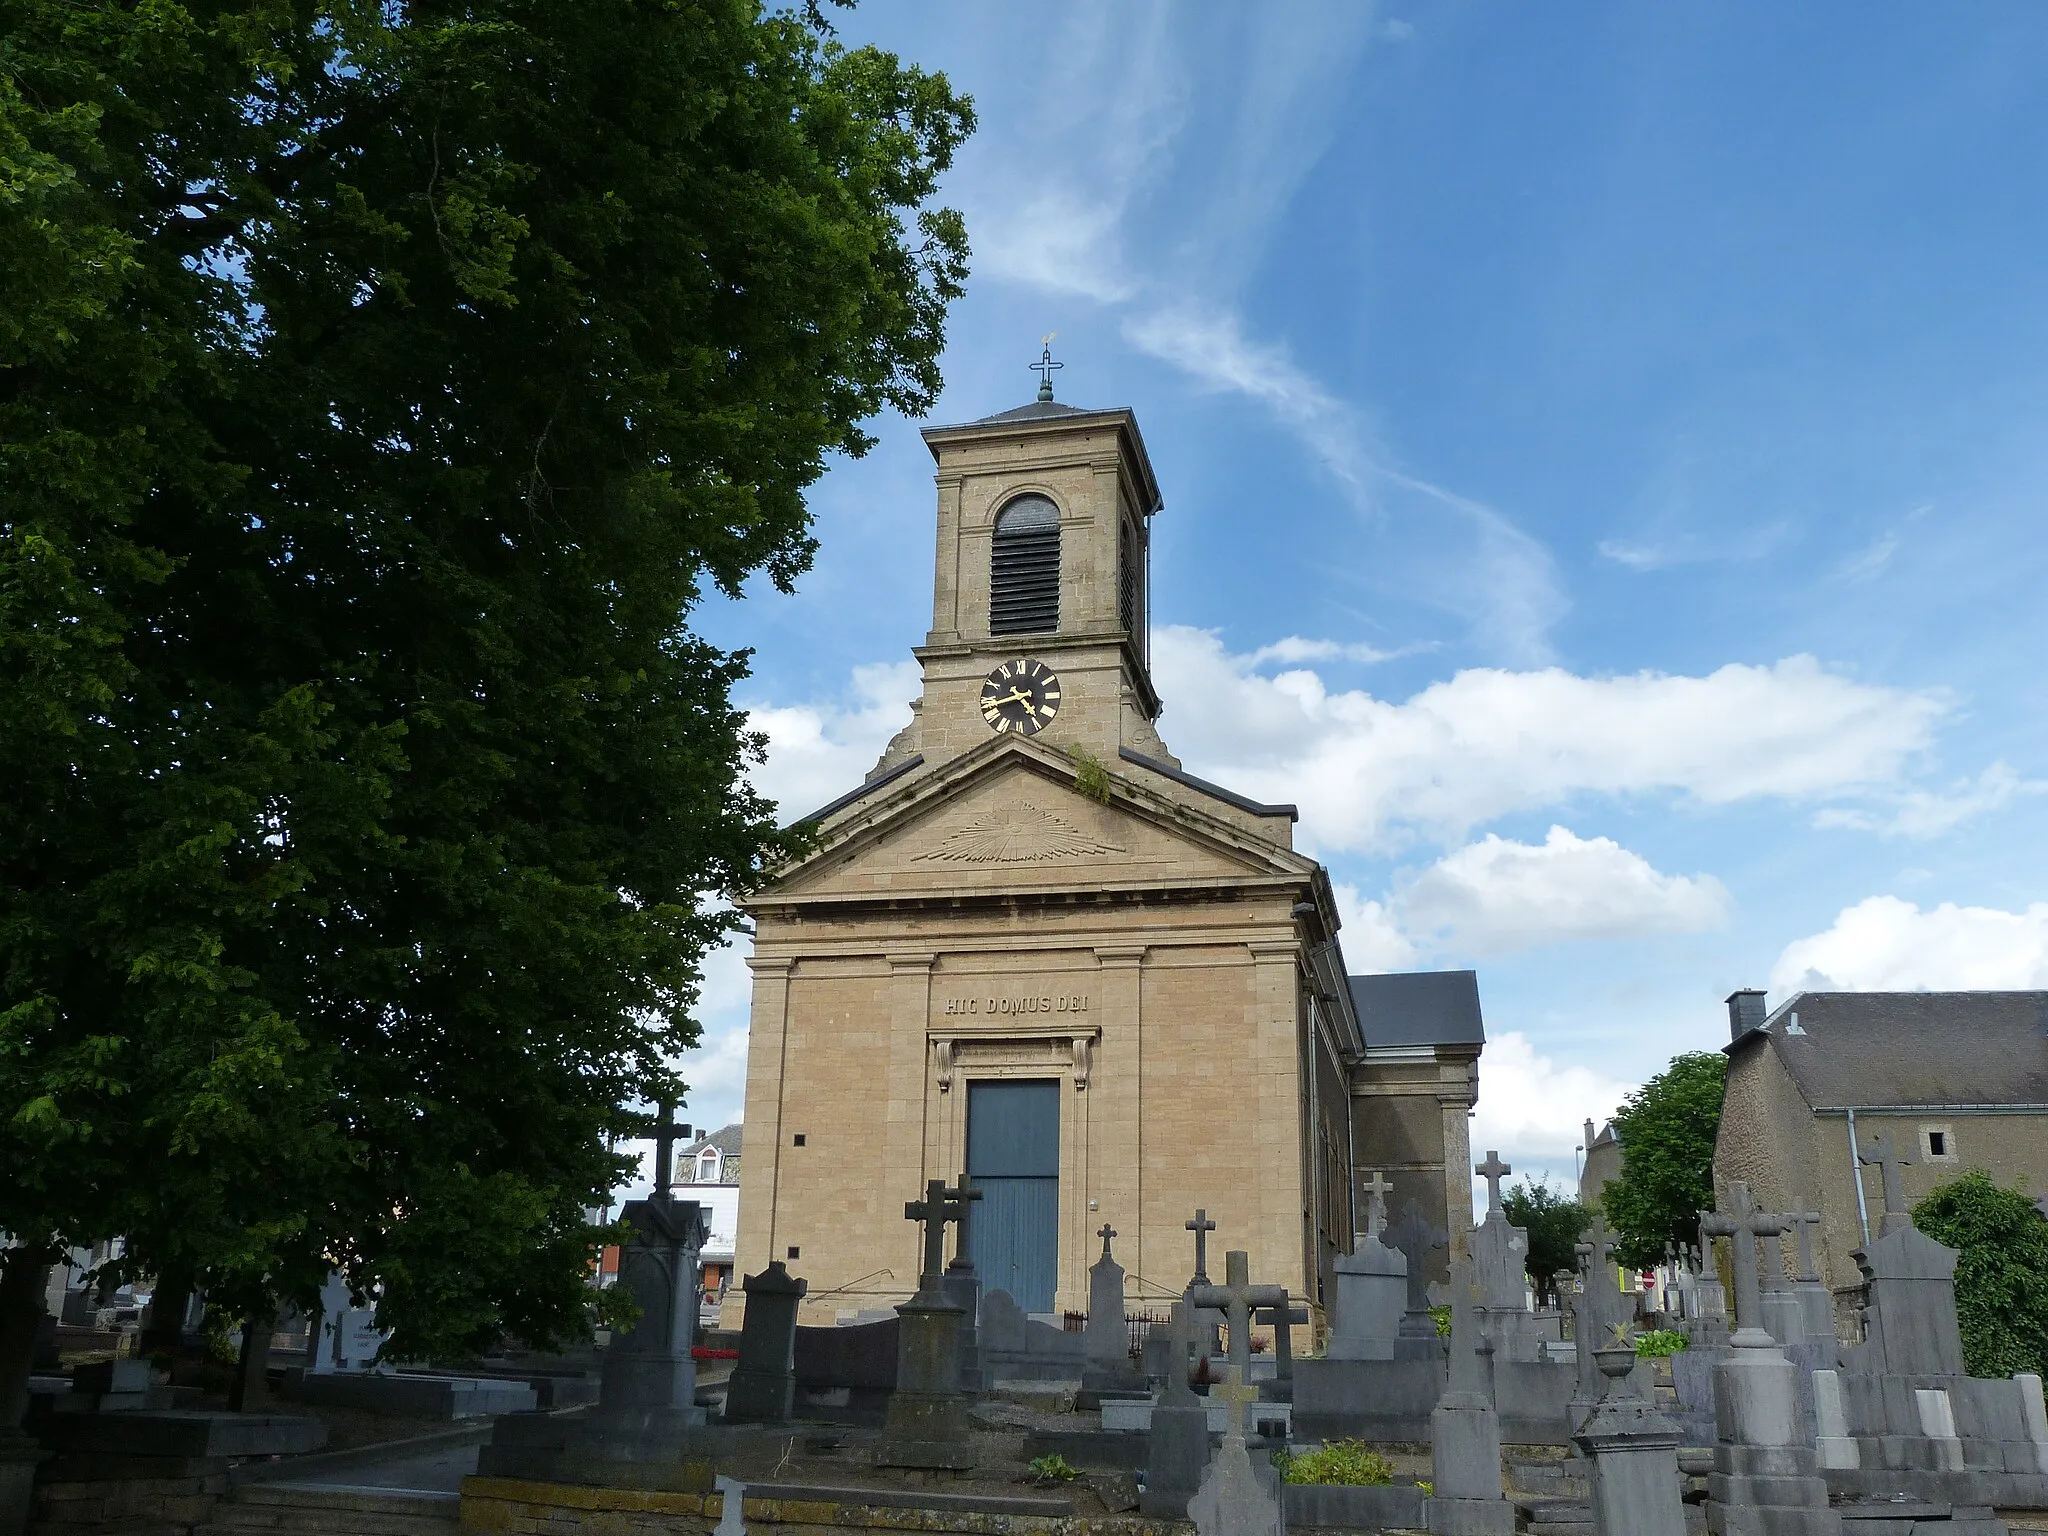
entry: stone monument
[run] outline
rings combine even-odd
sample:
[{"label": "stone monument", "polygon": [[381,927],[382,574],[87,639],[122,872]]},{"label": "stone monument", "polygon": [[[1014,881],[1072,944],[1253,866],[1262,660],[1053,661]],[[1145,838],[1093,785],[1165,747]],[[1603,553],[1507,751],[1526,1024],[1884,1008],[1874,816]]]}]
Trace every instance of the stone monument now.
[{"label": "stone monument", "polygon": [[1114,1228],[1105,1222],[1096,1235],[1102,1239],[1102,1255],[1089,1271],[1090,1305],[1082,1339],[1086,1361],[1077,1405],[1083,1407],[1099,1406],[1102,1394],[1145,1394],[1148,1382],[1130,1361],[1129,1329],[1125,1308],[1125,1272],[1112,1256],[1111,1241],[1117,1234]]},{"label": "stone monument", "polygon": [[1573,1437],[1574,1443],[1591,1462],[1590,1495],[1596,1536],[1687,1536],[1677,1455],[1679,1428],[1629,1385],[1637,1354],[1626,1326],[1611,1343],[1593,1352],[1606,1385],[1585,1425]]},{"label": "stone monument", "polygon": [[[1207,1216],[1206,1210],[1198,1208],[1191,1219],[1184,1224],[1185,1229],[1193,1234],[1195,1249],[1195,1269],[1182,1294],[1199,1287],[1207,1287],[1212,1283],[1206,1271],[1206,1242],[1208,1234],[1217,1230],[1217,1224]],[[1216,1353],[1218,1335],[1224,1323],[1223,1314],[1213,1309],[1197,1309],[1192,1318],[1192,1325],[1200,1348],[1205,1357]]]},{"label": "stone monument", "polygon": [[1161,1395],[1153,1409],[1148,1431],[1146,1487],[1140,1496],[1139,1514],[1148,1519],[1182,1519],[1187,1517],[1188,1503],[1200,1487],[1210,1459],[1208,1411],[1205,1401],[1190,1389],[1189,1374],[1195,1341],[1191,1306],[1185,1300],[1173,1302],[1169,1325],[1168,1366]]},{"label": "stone monument", "polygon": [[1501,1201],[1501,1181],[1514,1170],[1491,1149],[1474,1170],[1488,1185],[1488,1208],[1484,1218],[1471,1234],[1470,1247],[1474,1276],[1480,1292],[1481,1327],[1494,1342],[1497,1360],[1536,1360],[1541,1350],[1527,1302],[1527,1260],[1529,1241],[1527,1230],[1511,1226]]},{"label": "stone monument", "polygon": [[1385,1198],[1392,1186],[1376,1169],[1361,1186],[1368,1199],[1366,1231],[1356,1238],[1353,1251],[1334,1260],[1335,1291],[1326,1359],[1392,1360],[1407,1302],[1407,1265],[1404,1257],[1381,1240],[1380,1234],[1386,1225]]},{"label": "stone monument", "polygon": [[743,1277],[746,1306],[737,1362],[728,1387],[723,1418],[728,1422],[784,1423],[792,1416],[795,1381],[794,1352],[799,1303],[808,1290],[808,1281],[790,1276],[782,1260],[774,1260],[759,1274]]},{"label": "stone monument", "polygon": [[966,1206],[953,1202],[944,1180],[928,1180],[925,1199],[905,1203],[905,1219],[923,1223],[923,1261],[918,1292],[896,1308],[900,1321],[897,1384],[889,1402],[883,1440],[875,1455],[877,1465],[965,1471],[974,1464],[964,1396],[960,1387],[959,1341],[962,1311],[944,1292],[944,1229]]},{"label": "stone monument", "polygon": [[1789,1215],[1796,1233],[1797,1269],[1794,1291],[1799,1303],[1804,1342],[1823,1347],[1839,1345],[1832,1296],[1818,1271],[1814,1253],[1813,1234],[1820,1226],[1822,1218],[1818,1212],[1796,1211]]},{"label": "stone monument", "polygon": [[1431,1536],[1514,1536],[1516,1507],[1503,1496],[1499,1421],[1493,1395],[1492,1342],[1479,1328],[1480,1295],[1467,1262],[1454,1263],[1451,1286],[1453,1322],[1448,1385],[1431,1418],[1433,1491],[1423,1507]]},{"label": "stone monument", "polygon": [[965,1171],[946,1194],[955,1228],[955,1250],[944,1276],[944,1293],[963,1309],[959,1348],[962,1390],[981,1392],[987,1385],[980,1352],[979,1329],[981,1283],[972,1258],[970,1217],[973,1203],[983,1200],[985,1192],[973,1187]]},{"label": "stone monument", "polygon": [[1417,1199],[1405,1203],[1401,1221],[1387,1229],[1385,1240],[1405,1258],[1406,1304],[1396,1348],[1396,1358],[1435,1359],[1441,1356],[1442,1345],[1438,1337],[1435,1320],[1429,1310],[1427,1269],[1429,1253],[1448,1246],[1448,1235],[1443,1229],[1430,1226]]},{"label": "stone monument", "polygon": [[1718,1536],[1842,1536],[1842,1516],[1831,1507],[1801,1411],[1797,1369],[1761,1324],[1757,1239],[1761,1234],[1784,1231],[1784,1217],[1755,1210],[1745,1182],[1731,1184],[1728,1212],[1702,1213],[1701,1229],[1704,1237],[1728,1236],[1732,1244],[1736,1326],[1727,1349],[1713,1364],[1717,1441],[1707,1509],[1708,1530]]}]

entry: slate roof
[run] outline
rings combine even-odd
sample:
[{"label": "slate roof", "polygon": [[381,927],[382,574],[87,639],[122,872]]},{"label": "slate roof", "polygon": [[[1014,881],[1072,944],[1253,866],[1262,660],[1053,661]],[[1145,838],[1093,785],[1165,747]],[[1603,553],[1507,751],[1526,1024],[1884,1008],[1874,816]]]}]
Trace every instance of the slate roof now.
[{"label": "slate roof", "polygon": [[1465,970],[1349,976],[1348,980],[1356,1014],[1368,1048],[1433,1045],[1483,1045],[1485,1039],[1475,971]]},{"label": "slate roof", "polygon": [[1780,1004],[1763,1025],[1723,1048],[1731,1057],[1769,1041],[1805,1099],[1812,1107],[1967,1106],[2048,1105],[2048,992],[1803,992]]},{"label": "slate roof", "polygon": [[1077,415],[1094,414],[1090,410],[1056,401],[1034,401],[1026,405],[977,419],[972,425],[980,425],[1003,422],[1038,420]]},{"label": "slate roof", "polygon": [[700,1137],[688,1145],[679,1156],[686,1154],[693,1155],[709,1147],[715,1148],[725,1157],[737,1155],[742,1151],[743,1124],[735,1123]]}]

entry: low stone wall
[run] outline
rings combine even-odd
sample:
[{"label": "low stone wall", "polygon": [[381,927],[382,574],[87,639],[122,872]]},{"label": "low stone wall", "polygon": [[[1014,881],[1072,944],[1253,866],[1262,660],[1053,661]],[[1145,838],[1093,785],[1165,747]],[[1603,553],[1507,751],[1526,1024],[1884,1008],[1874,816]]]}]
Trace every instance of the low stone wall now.
[{"label": "low stone wall", "polygon": [[183,1536],[195,1527],[211,1523],[229,1487],[229,1464],[223,1459],[95,1457],[57,1460],[43,1470],[35,1489],[27,1536],[91,1536],[101,1532],[145,1530],[163,1536]]},{"label": "low stone wall", "polygon": [[[936,1494],[891,1495],[873,1491],[889,1503],[856,1502],[866,1490],[815,1490],[821,1497],[793,1497],[798,1490],[775,1489],[773,1497],[746,1496],[741,1507],[750,1536],[838,1536],[850,1530],[946,1533],[950,1536],[1192,1536],[1190,1522],[1123,1516],[1083,1517],[1067,1513],[1032,1513],[1057,1501]],[[464,1531],[512,1536],[708,1536],[723,1515],[724,1495],[650,1492],[543,1483],[501,1478],[469,1477],[462,1485],[461,1524]]]}]

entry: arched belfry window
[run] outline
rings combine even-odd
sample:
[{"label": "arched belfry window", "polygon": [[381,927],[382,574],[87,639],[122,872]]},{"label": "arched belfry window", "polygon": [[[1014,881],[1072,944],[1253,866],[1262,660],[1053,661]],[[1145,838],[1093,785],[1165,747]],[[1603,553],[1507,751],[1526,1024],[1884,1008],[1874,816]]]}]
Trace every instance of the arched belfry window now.
[{"label": "arched belfry window", "polygon": [[1055,632],[1059,624],[1060,520],[1057,506],[1043,495],[1027,494],[1014,499],[1003,508],[996,520],[991,560],[990,633],[995,634]]}]

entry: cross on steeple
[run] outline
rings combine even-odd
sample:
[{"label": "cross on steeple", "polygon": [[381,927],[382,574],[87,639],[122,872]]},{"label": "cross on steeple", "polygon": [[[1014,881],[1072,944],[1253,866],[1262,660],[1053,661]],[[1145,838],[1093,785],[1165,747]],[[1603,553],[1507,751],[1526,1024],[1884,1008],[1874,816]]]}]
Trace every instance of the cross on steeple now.
[{"label": "cross on steeple", "polygon": [[1050,343],[1056,333],[1049,333],[1042,341],[1043,350],[1041,360],[1030,366],[1032,370],[1042,373],[1037,399],[1042,402],[1049,402],[1053,400],[1052,372],[1063,368],[1064,364],[1053,360],[1050,350]]},{"label": "cross on steeple", "polygon": [[1489,1149],[1485,1161],[1475,1166],[1474,1170],[1488,1185],[1488,1215],[1501,1210],[1500,1184],[1502,1179],[1513,1172],[1512,1167],[1500,1161],[1497,1151]]},{"label": "cross on steeple", "polygon": [[1911,1218],[1906,1206],[1900,1169],[1904,1166],[1915,1165],[1918,1160],[1909,1153],[1896,1153],[1889,1130],[1880,1129],[1871,1136],[1867,1145],[1858,1149],[1858,1164],[1880,1166],[1884,1208],[1881,1237],[1911,1224]]},{"label": "cross on steeple", "polygon": [[1384,1178],[1380,1170],[1374,1170],[1369,1179],[1361,1181],[1360,1188],[1368,1199],[1366,1236],[1377,1238],[1387,1223],[1386,1198],[1393,1188],[1392,1183]]},{"label": "cross on steeple", "polygon": [[1206,1270],[1206,1238],[1208,1233],[1217,1230],[1216,1223],[1207,1218],[1206,1211],[1198,1208],[1193,1218],[1184,1224],[1184,1228],[1194,1233],[1196,1254],[1195,1273],[1191,1284],[1206,1285],[1210,1282]]}]

